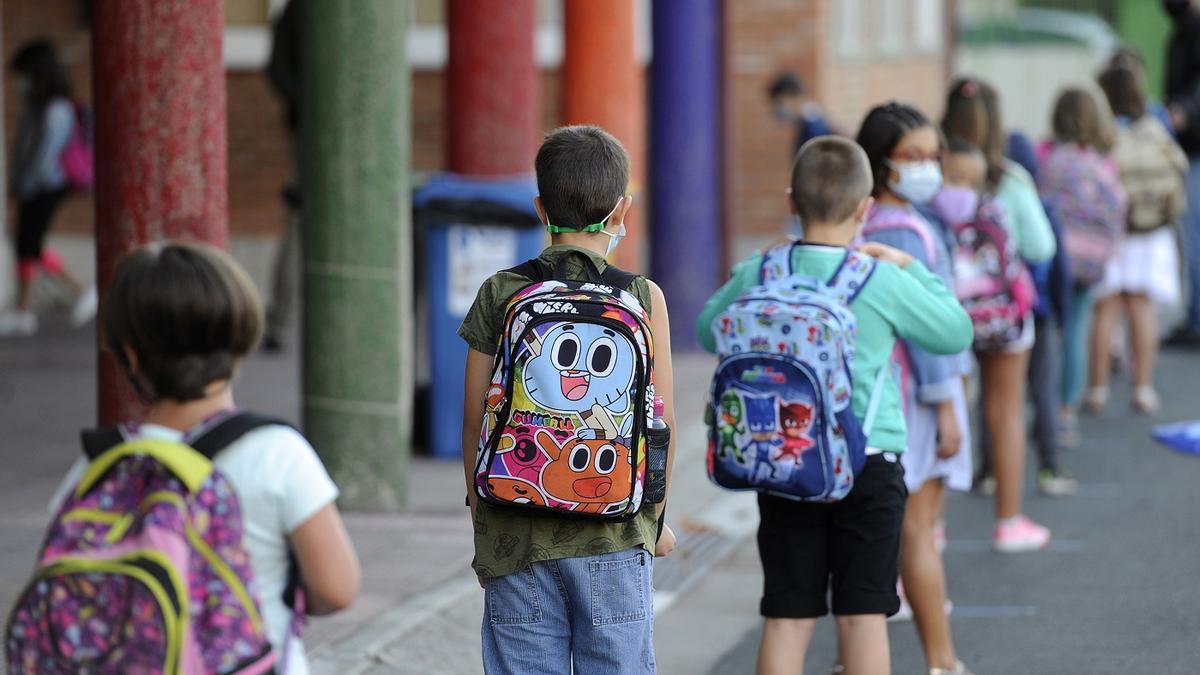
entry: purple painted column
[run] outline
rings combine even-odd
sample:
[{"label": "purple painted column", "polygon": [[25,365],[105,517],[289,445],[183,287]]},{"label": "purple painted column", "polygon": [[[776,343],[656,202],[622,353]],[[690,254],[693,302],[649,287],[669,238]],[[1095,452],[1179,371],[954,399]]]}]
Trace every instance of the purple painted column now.
[{"label": "purple painted column", "polygon": [[651,68],[650,119],[650,209],[652,278],[662,287],[670,308],[672,345],[676,349],[696,349],[695,319],[724,274],[721,230],[720,147],[720,98],[721,20],[720,0],[654,0],[653,5],[653,62]]}]

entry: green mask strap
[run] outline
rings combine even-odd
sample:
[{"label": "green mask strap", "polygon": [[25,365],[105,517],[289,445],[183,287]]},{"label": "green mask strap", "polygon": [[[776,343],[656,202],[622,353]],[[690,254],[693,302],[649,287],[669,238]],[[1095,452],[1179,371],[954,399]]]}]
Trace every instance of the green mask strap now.
[{"label": "green mask strap", "polygon": [[572,228],[568,228],[549,224],[546,225],[546,230],[552,234],[569,233],[576,233],[580,232],[591,233],[600,232],[606,227],[606,223],[602,222],[589,225],[581,230],[576,230]]}]

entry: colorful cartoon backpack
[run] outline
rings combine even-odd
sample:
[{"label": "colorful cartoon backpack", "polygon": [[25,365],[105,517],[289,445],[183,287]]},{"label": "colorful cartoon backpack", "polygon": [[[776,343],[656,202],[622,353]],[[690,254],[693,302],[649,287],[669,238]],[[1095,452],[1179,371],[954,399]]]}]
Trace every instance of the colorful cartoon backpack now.
[{"label": "colorful cartoon backpack", "polygon": [[865,461],[866,442],[874,417],[887,368],[880,370],[862,425],[852,411],[852,374],[857,324],[849,306],[877,267],[874,259],[851,251],[828,283],[793,273],[792,252],[798,242],[766,250],[760,270],[760,284],[746,291],[715,319],[712,328],[720,361],[711,383],[707,420],[709,424],[708,474],[717,485],[734,490],[752,489],[799,501],[830,502],[846,497]]},{"label": "colorful cartoon backpack", "polygon": [[1073,144],[1065,145],[1060,144],[1051,149],[1039,171],[1039,180],[1043,198],[1058,217],[1063,226],[1063,238],[1076,282],[1083,285],[1093,285],[1103,278],[1107,263],[1115,253],[1117,243],[1125,232],[1126,198],[1115,165],[1109,158],[1089,148],[1085,149]]},{"label": "colorful cartoon backpack", "polygon": [[646,429],[653,411],[653,342],[645,309],[628,289],[636,277],[611,265],[601,275],[588,257],[574,256],[585,263],[586,281],[565,280],[567,255],[560,258],[554,268],[537,258],[509,271],[533,281],[510,299],[488,394],[476,470],[477,495],[489,504],[603,520],[630,519],[642,507],[646,465]]},{"label": "colorful cartoon backpack", "polygon": [[250,557],[243,545],[243,526],[238,500],[229,481],[213,468],[212,457],[242,434],[271,421],[241,413],[222,420],[188,444],[149,439],[126,440],[117,427],[84,433],[84,447],[90,462],[81,480],[66,498],[53,519],[32,580],[17,600],[5,632],[8,669],[10,673],[130,673],[198,675],[202,673],[274,673],[276,658],[266,637],[256,593]]},{"label": "colorful cartoon backpack", "polygon": [[971,318],[975,334],[974,347],[980,351],[994,351],[1012,344],[1021,338],[1036,299],[1036,292],[1032,277],[1017,253],[1015,242],[1010,236],[1004,223],[1005,215],[1001,204],[992,197],[983,197],[972,221],[952,225],[955,240],[953,265],[956,296]]}]

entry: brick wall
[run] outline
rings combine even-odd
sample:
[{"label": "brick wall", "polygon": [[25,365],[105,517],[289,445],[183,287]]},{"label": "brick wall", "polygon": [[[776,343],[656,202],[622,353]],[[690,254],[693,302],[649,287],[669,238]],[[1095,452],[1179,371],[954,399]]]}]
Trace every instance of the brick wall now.
[{"label": "brick wall", "polygon": [[817,91],[825,76],[820,68],[824,42],[822,15],[823,3],[816,0],[743,0],[725,3],[725,98],[724,119],[725,207],[727,232],[731,238],[744,233],[763,234],[777,231],[788,215],[785,197],[792,151],[793,127],[775,119],[767,95],[769,84],[780,71],[792,69],[802,77],[811,91]]},{"label": "brick wall", "polygon": [[[788,182],[793,136],[792,127],[775,121],[765,91],[776,73],[791,69],[803,77],[809,90],[826,109],[830,122],[843,133],[854,135],[864,113],[873,105],[896,97],[916,104],[932,116],[940,115],[946,77],[944,54],[869,55],[847,58],[836,55],[828,37],[833,34],[833,0],[741,0],[725,3],[726,96],[725,111],[726,220],[730,239],[756,240],[777,234],[789,214],[784,192]],[[875,16],[865,16],[869,36],[877,31]],[[735,256],[745,247],[735,246]]]}]

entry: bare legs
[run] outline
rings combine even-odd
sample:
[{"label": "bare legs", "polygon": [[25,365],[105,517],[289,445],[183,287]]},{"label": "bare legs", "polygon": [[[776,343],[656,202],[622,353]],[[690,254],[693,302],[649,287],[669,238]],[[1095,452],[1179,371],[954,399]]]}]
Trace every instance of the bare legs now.
[{"label": "bare legs", "polygon": [[942,557],[936,546],[934,530],[944,504],[944,487],[940,478],[927,482],[908,498],[903,528],[901,570],[906,596],[912,609],[929,667],[953,670],[957,661],[948,618],[945,613],[946,588]]},{"label": "bare legs", "polygon": [[817,620],[811,619],[767,618],[764,622],[764,631],[758,654],[757,675],[795,675],[802,674],[806,654]]},{"label": "bare legs", "polygon": [[[839,660],[845,675],[890,675],[890,650],[885,616],[881,614],[836,616],[839,645]],[[817,619],[766,618],[764,622],[763,636],[758,653],[757,675],[802,675],[805,657]]]},{"label": "bare legs", "polygon": [[1026,443],[1025,407],[1025,391],[1029,354],[1027,350],[1017,354],[995,353],[979,354],[984,403],[984,421],[988,428],[992,444],[992,464],[997,484],[995,500],[997,520],[1010,518],[1021,513]]},{"label": "bare legs", "polygon": [[1150,297],[1144,294],[1118,294],[1097,301],[1092,334],[1089,385],[1093,389],[1107,389],[1109,382],[1112,338],[1122,313],[1127,314],[1133,354],[1134,389],[1151,388],[1158,354],[1158,330],[1154,304]]}]

